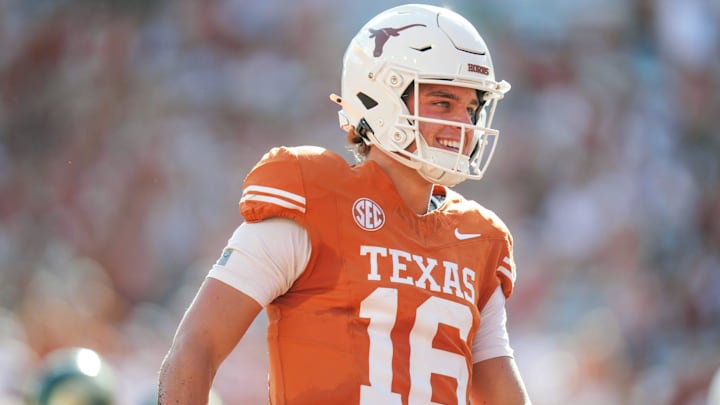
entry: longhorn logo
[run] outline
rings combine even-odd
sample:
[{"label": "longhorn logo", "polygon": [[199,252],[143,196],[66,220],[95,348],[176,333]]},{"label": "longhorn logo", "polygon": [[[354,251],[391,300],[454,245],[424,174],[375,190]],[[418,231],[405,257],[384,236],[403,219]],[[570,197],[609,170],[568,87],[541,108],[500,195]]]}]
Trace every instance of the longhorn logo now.
[{"label": "longhorn logo", "polygon": [[369,38],[375,38],[375,47],[373,52],[373,56],[377,57],[382,56],[384,44],[388,41],[390,37],[394,37],[399,36],[399,33],[404,30],[413,27],[419,26],[426,27],[426,24],[411,24],[402,27],[396,28],[390,28],[392,27],[377,29],[369,29],[370,34]]}]

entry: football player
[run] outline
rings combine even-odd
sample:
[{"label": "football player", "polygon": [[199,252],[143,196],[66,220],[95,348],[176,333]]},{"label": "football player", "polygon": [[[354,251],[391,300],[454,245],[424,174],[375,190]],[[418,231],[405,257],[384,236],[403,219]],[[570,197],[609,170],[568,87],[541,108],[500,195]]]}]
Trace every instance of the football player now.
[{"label": "football player", "polygon": [[197,404],[205,401],[217,369],[264,307],[269,319],[267,338],[270,364],[269,397],[271,404],[526,404],[530,401],[514,360],[506,329],[505,300],[511,295],[516,277],[510,232],[493,212],[449,189],[466,179],[481,180],[497,145],[498,131],[491,128],[495,107],[511,86],[495,79],[489,49],[472,24],[452,10],[424,5],[404,5],[382,12],[367,23],[352,40],[344,56],[341,95],[330,95],[341,108],[338,119],[359,162],[351,166],[339,154],[317,147],[278,147],[268,152],[247,176],[239,206],[245,222],[237,228],[182,319],[160,373],[160,404]]}]

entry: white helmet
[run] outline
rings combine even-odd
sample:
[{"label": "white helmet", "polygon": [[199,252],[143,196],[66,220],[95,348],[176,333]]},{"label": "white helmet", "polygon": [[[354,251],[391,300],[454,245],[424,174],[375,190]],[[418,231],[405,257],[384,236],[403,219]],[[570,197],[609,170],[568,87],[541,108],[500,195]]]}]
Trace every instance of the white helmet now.
[{"label": "white helmet", "polygon": [[[381,13],[368,22],[351,41],[343,60],[342,97],[332,94],[331,99],[343,107],[339,112],[340,125],[345,131],[355,128],[367,144],[374,145],[398,161],[417,170],[425,179],[436,184],[452,186],[467,179],[478,180],[482,178],[493,155],[499,131],[490,128],[497,103],[511,87],[506,81],[496,82],[490,54],[484,41],[472,24],[458,14],[448,9],[425,5],[410,4],[392,8]],[[424,83],[447,84],[476,89],[484,106],[473,124],[426,118],[418,115],[418,109],[411,115],[403,98],[411,86],[415,86],[414,94],[418,95],[417,86]],[[428,146],[418,130],[421,121],[457,126],[461,129],[461,146],[469,136],[472,143],[470,157],[458,152]],[[411,152],[406,149],[414,142],[417,148]]]}]

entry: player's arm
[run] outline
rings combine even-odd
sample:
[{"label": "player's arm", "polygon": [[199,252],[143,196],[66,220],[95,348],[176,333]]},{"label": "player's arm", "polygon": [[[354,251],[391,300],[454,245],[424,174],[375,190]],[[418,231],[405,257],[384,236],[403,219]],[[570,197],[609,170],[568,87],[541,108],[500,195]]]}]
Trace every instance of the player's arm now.
[{"label": "player's arm", "polygon": [[510,346],[506,325],[507,319],[505,304],[505,298],[502,287],[497,287],[488,300],[481,312],[481,323],[473,342],[473,371],[471,384],[470,395],[472,405],[485,404],[500,404],[504,405],[531,404],[523,382],[513,357],[513,350]]},{"label": "player's arm", "polygon": [[292,220],[284,218],[271,218],[255,223],[244,223],[235,231],[221,257],[213,267],[181,321],[170,350],[161,367],[159,392],[161,404],[187,404],[206,403],[210,387],[218,367],[243,336],[250,325],[263,307],[288,290],[307,265],[311,252],[309,237],[305,229]]},{"label": "player's arm", "polygon": [[162,364],[160,373],[159,396],[159,404],[193,404],[206,403],[215,373],[222,362],[239,341],[262,308],[253,298],[213,278],[206,278],[192,303],[186,312],[179,326],[170,349]]},{"label": "player's arm", "polygon": [[531,403],[523,382],[515,362],[514,358],[507,356],[502,356],[478,362],[473,365],[473,373],[471,393],[471,405],[493,404],[512,405],[526,405]]}]

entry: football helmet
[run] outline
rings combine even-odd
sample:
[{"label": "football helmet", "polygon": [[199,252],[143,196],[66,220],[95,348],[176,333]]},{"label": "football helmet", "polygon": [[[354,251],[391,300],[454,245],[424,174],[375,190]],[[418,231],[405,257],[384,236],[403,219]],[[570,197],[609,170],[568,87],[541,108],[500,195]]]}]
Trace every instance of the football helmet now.
[{"label": "football helmet", "polygon": [[[449,9],[432,6],[411,4],[392,8],[379,14],[368,22],[351,41],[344,55],[340,97],[334,94],[329,97],[343,108],[338,113],[341,128],[347,131],[355,128],[367,144],[378,148],[396,160],[415,169],[426,179],[435,184],[451,186],[467,179],[480,180],[485,173],[495,150],[499,131],[490,128],[497,103],[510,88],[509,82],[496,82],[490,53],[484,41],[472,24],[463,17]],[[459,122],[426,118],[419,115],[416,108],[412,115],[403,99],[413,85],[417,96],[419,86],[425,83],[460,86],[475,89],[478,93],[482,107],[473,123]],[[470,139],[471,145],[469,156],[463,154],[462,149],[455,151],[432,147],[426,143],[419,130],[421,121],[460,127],[462,146]],[[407,150],[414,143],[416,148]]]},{"label": "football helmet", "polygon": [[74,347],[70,348],[60,349],[50,354],[45,360],[42,368],[37,376],[36,385],[30,403],[38,405],[63,405],[67,404],[88,405],[111,405],[116,402],[114,398],[115,381],[114,372],[109,364],[95,351],[85,348]]}]

